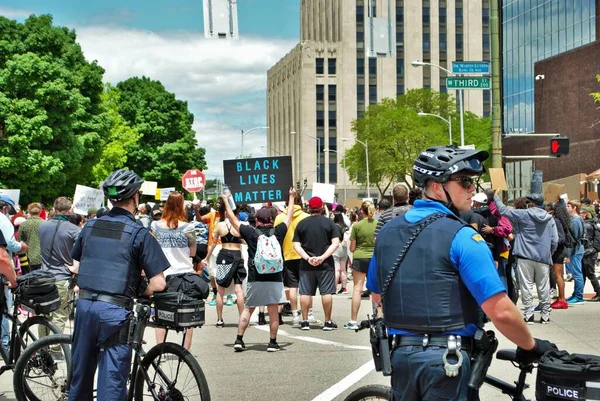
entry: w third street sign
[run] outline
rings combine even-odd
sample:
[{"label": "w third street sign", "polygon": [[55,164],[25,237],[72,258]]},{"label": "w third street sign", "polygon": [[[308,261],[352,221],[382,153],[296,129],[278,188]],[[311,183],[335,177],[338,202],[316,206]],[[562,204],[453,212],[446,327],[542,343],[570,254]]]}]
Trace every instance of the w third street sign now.
[{"label": "w third street sign", "polygon": [[474,89],[487,90],[491,89],[491,78],[487,77],[446,77],[446,85],[447,89]]}]

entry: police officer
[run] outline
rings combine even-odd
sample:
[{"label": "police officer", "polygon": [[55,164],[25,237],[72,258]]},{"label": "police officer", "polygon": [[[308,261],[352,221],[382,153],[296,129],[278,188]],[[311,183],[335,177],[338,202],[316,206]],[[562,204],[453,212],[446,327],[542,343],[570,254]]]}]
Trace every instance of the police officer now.
[{"label": "police officer", "polygon": [[[92,400],[95,370],[99,367],[97,390],[97,400],[125,400],[132,350],[123,340],[133,304],[132,298],[139,295],[149,296],[156,291],[162,291],[166,285],[163,273],[170,265],[158,243],[147,229],[136,223],[134,216],[139,200],[139,190],[143,182],[134,172],[123,169],[111,173],[102,186],[104,194],[115,206],[99,219],[90,220],[84,227],[72,251],[73,259],[80,262],[78,269],[79,300],[77,304],[72,350],[73,376],[68,400]],[[141,280],[143,271],[148,280]]]},{"label": "police officer", "polygon": [[[473,350],[475,331],[483,326],[481,308],[503,335],[519,346],[517,354],[524,361],[534,361],[546,351],[553,348],[553,344],[532,337],[518,310],[506,294],[487,244],[475,230],[457,217],[460,211],[469,210],[476,180],[485,171],[482,163],[488,156],[488,152],[460,149],[454,146],[429,147],[419,155],[413,166],[413,179],[415,184],[423,189],[423,200],[417,200],[409,212],[385,224],[378,236],[367,282],[375,303],[382,305],[384,321],[392,338],[392,400],[456,400],[479,399],[476,390],[469,395],[468,384],[471,371],[470,354]],[[448,364],[442,363],[445,351]]]}]

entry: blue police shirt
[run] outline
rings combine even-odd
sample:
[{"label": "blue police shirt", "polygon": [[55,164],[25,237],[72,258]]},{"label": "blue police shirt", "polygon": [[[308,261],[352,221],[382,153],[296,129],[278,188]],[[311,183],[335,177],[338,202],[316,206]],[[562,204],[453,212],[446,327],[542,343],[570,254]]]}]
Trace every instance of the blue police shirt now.
[{"label": "blue police shirt", "polygon": [[[452,242],[450,257],[452,264],[458,271],[462,280],[479,305],[498,293],[506,292],[497,271],[492,255],[485,241],[476,236],[477,232],[470,227],[464,227],[457,232]],[[435,213],[441,213],[452,214],[450,210],[438,202],[423,200],[416,200],[412,209],[405,214],[405,218],[411,223],[417,222]],[[367,287],[371,292],[381,294],[378,281],[377,274],[376,252],[370,262],[367,280]],[[466,337],[473,337],[477,328],[475,325],[468,325],[461,330],[448,332],[444,334],[460,335]],[[415,333],[389,328],[389,334],[415,335]],[[386,229],[385,225],[382,230]]]},{"label": "blue police shirt", "polygon": [[[134,257],[139,267],[143,269],[148,279],[153,277],[169,268],[170,264],[158,242],[151,234],[149,230],[145,229],[141,229],[136,236],[133,243]],[[81,261],[82,251],[82,237],[81,234],[73,247],[71,254],[74,260]],[[109,216],[126,216],[135,221],[133,215],[128,211],[119,207],[114,207],[106,214]]]}]

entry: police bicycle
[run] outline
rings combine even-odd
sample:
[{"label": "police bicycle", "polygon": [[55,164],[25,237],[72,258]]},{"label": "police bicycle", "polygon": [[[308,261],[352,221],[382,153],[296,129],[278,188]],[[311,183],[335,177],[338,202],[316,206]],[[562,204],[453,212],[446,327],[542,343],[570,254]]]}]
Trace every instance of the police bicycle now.
[{"label": "police bicycle", "polygon": [[[192,354],[183,347],[187,330],[183,329],[182,345],[166,341],[170,328],[166,327],[165,342],[155,345],[146,353],[142,347],[145,328],[149,325],[151,300],[145,299],[138,299],[134,306],[134,317],[131,322],[128,342],[133,348],[133,362],[129,377],[129,386],[126,400],[131,401],[151,400],[156,401],[177,401],[189,400],[210,401],[210,393],[206,379],[199,364]],[[51,357],[50,349],[54,346],[70,347],[72,340],[71,335],[53,335],[37,341],[24,351],[15,366],[13,380],[16,399],[20,401],[44,401],[67,400],[72,372],[60,377],[62,384],[60,395],[54,397],[42,387],[32,387],[40,381],[37,372],[41,363],[47,376],[45,382],[57,381],[53,377],[56,373],[53,368],[57,362]]]},{"label": "police bicycle", "polygon": [[[526,384],[526,376],[533,371],[534,365],[531,363],[525,364],[518,361],[516,355],[516,350],[507,349],[503,349],[496,352],[496,359],[510,362],[519,369],[519,375],[517,381],[511,384],[487,374],[482,377],[482,382],[500,391],[514,401],[528,401],[522,393],[530,386]],[[359,328],[354,331],[358,332],[364,329],[369,329],[370,333],[370,340],[373,351],[376,370],[381,372],[385,375],[391,375],[391,364],[383,358],[383,362],[378,356],[390,351],[388,339],[381,318],[372,318],[369,320],[361,321]],[[358,388],[349,394],[344,400],[345,401],[389,400],[391,397],[391,387],[384,385],[367,385]],[[473,383],[474,388],[478,390],[480,383]],[[482,367],[481,366],[473,366],[474,370]],[[477,372],[471,377],[478,377]],[[495,347],[491,353],[495,352]]]}]

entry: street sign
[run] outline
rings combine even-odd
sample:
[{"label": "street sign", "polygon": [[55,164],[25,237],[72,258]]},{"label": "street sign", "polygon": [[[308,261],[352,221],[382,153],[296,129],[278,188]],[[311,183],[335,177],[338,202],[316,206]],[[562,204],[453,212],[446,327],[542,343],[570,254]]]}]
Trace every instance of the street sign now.
[{"label": "street sign", "polygon": [[490,74],[490,63],[482,61],[481,62],[477,61],[452,61],[452,73],[457,74]]},{"label": "street sign", "polygon": [[569,137],[555,137],[550,140],[550,154],[558,157],[569,154]]},{"label": "street sign", "polygon": [[446,77],[446,85],[447,89],[472,89],[487,90],[491,89],[491,79],[488,77]]},{"label": "street sign", "polygon": [[189,192],[193,193],[201,191],[204,187],[206,182],[205,175],[203,172],[197,169],[192,169],[187,171],[182,177],[182,187]]}]

